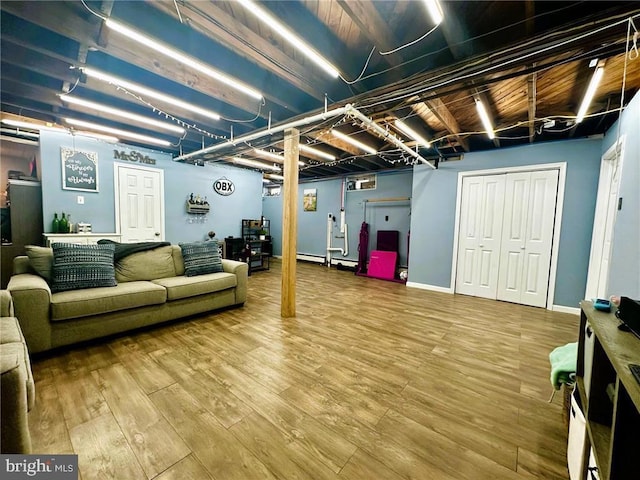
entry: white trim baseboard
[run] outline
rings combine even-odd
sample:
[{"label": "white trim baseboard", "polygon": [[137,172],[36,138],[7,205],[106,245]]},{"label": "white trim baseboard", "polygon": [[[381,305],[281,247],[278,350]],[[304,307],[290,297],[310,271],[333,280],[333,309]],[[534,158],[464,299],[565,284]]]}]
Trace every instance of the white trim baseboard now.
[{"label": "white trim baseboard", "polygon": [[571,307],[559,305],[553,305],[551,309],[551,310],[556,312],[572,314],[576,315],[580,315],[580,308],[576,307]]},{"label": "white trim baseboard", "polygon": [[444,287],[408,281],[406,284],[407,287],[417,288],[420,289],[432,291],[443,293],[454,294],[453,289],[449,287]]},{"label": "white trim baseboard", "polygon": [[323,264],[326,263],[326,257],[322,256],[313,255],[307,254],[302,254],[298,253],[296,256],[296,259],[299,260]]}]

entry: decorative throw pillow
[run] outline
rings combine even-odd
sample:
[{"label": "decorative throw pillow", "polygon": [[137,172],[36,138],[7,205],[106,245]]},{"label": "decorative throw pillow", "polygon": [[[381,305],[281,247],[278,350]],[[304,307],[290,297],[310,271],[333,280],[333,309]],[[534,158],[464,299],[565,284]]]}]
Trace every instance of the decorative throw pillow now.
[{"label": "decorative throw pillow", "polygon": [[219,254],[217,242],[213,241],[209,242],[179,243],[184,261],[186,276],[194,276],[212,273],[223,272],[222,262]]},{"label": "decorative throw pillow", "polygon": [[116,286],[114,263],[114,245],[82,245],[62,243],[53,243],[52,292],[59,292],[69,290],[100,287],[109,287]]},{"label": "decorative throw pillow", "polygon": [[31,268],[40,276],[50,283],[52,276],[53,252],[52,248],[28,245],[24,248],[29,259]]}]

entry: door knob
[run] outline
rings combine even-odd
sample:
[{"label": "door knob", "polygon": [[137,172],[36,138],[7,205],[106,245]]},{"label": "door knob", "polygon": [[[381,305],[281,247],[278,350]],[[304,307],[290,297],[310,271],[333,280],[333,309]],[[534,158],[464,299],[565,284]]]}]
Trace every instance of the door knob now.
[{"label": "door knob", "polygon": [[158,236],[159,238],[160,234],[159,232],[155,232],[155,234],[154,234],[157,238]]}]

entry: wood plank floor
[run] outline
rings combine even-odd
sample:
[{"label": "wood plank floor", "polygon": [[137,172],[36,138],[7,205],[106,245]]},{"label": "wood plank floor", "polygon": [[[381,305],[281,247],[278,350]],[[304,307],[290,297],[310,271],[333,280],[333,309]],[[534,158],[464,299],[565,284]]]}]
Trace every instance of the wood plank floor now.
[{"label": "wood plank floor", "polygon": [[465,296],[429,292],[311,264],[298,264],[297,318],[280,319],[280,263],[274,260],[270,271],[254,273],[249,279],[249,297],[245,306],[58,351],[33,359],[37,398],[29,419],[35,453],[78,453],[81,479],[214,479],[218,480],[311,479],[566,479],[566,431],[562,422],[562,394],[547,404],[550,393],[548,353],[555,347],[578,338],[578,316]]}]

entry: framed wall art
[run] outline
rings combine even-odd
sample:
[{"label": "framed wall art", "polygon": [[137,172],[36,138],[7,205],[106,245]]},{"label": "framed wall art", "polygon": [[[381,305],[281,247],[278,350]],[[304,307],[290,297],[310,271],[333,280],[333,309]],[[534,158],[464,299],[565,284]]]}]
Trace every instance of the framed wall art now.
[{"label": "framed wall art", "polygon": [[62,175],[62,188],[68,190],[77,190],[89,192],[98,192],[98,157],[97,153],[78,150],[65,147],[61,147]]}]

